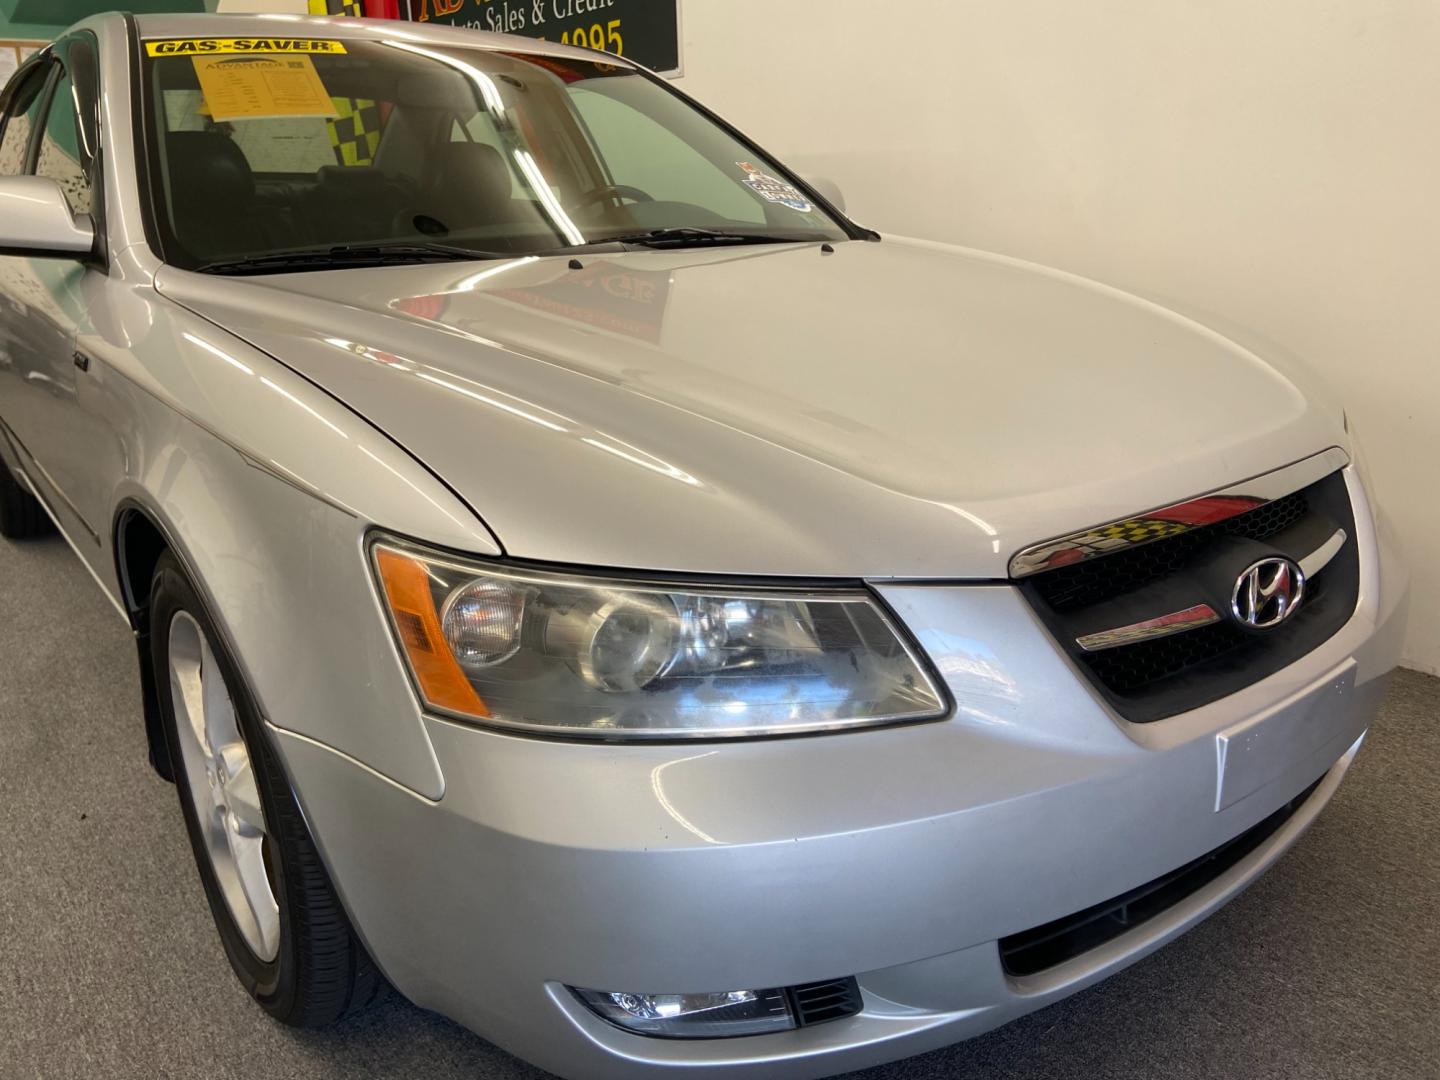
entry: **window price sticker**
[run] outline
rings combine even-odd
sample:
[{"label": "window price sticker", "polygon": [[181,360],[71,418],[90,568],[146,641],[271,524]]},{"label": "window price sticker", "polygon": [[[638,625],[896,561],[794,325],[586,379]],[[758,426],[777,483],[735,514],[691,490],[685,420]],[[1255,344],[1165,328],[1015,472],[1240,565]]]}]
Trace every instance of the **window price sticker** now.
[{"label": "window price sticker", "polygon": [[337,117],[338,111],[308,55],[253,55],[191,56],[210,117],[217,122],[239,119],[298,117]]}]

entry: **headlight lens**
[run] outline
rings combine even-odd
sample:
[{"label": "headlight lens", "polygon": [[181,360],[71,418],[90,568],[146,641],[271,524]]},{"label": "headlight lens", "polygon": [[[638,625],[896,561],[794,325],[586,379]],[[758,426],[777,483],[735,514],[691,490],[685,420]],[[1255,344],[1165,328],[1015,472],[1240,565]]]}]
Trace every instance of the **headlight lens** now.
[{"label": "headlight lens", "polygon": [[569,736],[669,739],[789,734],[939,717],[945,712],[940,692],[902,637],[871,597],[862,591],[717,590],[588,578],[475,563],[386,540],[372,545],[374,563],[398,642],[427,706],[504,727]]}]

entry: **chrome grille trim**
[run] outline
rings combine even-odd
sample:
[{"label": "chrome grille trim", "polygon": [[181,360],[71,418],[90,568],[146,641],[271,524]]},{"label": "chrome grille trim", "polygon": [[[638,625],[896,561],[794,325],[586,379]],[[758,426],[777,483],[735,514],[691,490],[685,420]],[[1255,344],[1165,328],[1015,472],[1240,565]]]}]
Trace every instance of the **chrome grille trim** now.
[{"label": "chrome grille trim", "polygon": [[1009,564],[1010,577],[1017,579],[1094,558],[1229,519],[1311,485],[1350,463],[1348,454],[1337,446],[1283,468],[1197,497],[1063,536],[1025,549],[1013,556]]},{"label": "chrome grille trim", "polygon": [[1082,636],[1076,639],[1076,644],[1086,652],[1095,652],[1193,630],[1219,621],[1221,616],[1208,604],[1199,604],[1184,610],[1116,628]]},{"label": "chrome grille trim", "polygon": [[1349,537],[1344,528],[1337,530],[1327,541],[1309,555],[1300,560],[1298,565],[1306,578],[1312,577],[1327,566],[1343,548]]}]

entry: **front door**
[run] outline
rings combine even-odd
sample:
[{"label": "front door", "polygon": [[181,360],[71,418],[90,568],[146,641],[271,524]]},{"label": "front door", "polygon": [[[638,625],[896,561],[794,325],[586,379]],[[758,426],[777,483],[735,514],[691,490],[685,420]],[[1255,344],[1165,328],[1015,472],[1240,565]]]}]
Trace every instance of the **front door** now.
[{"label": "front door", "polygon": [[[87,331],[89,302],[107,281],[103,266],[96,259],[4,256],[0,264],[0,415],[20,446],[27,473],[82,555],[91,562],[102,539],[105,498],[95,460],[103,426],[86,408],[87,359],[76,353],[76,335]],[[93,111],[82,124],[82,111],[96,108],[95,50],[89,36],[77,36],[55,47],[44,89],[28,102],[24,98],[28,85],[17,90],[0,144],[0,163],[5,169],[49,177],[61,185],[75,215],[91,214],[98,196],[97,127]]]}]

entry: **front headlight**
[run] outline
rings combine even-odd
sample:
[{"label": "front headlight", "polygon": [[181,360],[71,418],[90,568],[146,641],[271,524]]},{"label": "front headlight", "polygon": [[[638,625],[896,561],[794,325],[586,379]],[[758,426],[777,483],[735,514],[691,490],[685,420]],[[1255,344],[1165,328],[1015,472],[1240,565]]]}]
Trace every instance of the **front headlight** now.
[{"label": "front headlight", "polygon": [[431,709],[493,725],[572,737],[652,739],[703,738],[788,734],[937,718],[946,710],[936,685],[881,608],[863,591],[716,589],[584,577],[473,562],[389,540],[373,543],[372,558],[395,635],[423,700]]}]

